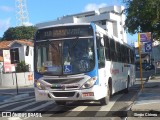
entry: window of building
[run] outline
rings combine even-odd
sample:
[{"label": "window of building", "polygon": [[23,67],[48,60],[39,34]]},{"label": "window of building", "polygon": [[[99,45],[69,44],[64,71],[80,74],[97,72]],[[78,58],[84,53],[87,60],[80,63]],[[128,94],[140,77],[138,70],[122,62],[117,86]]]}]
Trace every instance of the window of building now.
[{"label": "window of building", "polygon": [[10,54],[11,60],[11,64],[19,63],[19,49],[17,48],[13,48],[15,49],[10,49]]}]

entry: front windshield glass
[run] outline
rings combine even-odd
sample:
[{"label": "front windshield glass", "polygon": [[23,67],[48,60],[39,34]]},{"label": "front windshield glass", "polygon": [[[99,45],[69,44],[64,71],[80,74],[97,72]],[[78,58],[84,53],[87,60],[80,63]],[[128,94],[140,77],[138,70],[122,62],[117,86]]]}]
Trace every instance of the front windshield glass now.
[{"label": "front windshield glass", "polygon": [[37,42],[36,47],[37,63],[36,67],[38,72],[45,74],[60,75],[71,74],[75,74],[82,73],[90,71],[94,68],[95,63],[94,48],[94,43],[93,38],[89,38],[85,37],[87,38],[78,38],[63,40],[56,41],[54,40],[50,40],[43,42]]}]

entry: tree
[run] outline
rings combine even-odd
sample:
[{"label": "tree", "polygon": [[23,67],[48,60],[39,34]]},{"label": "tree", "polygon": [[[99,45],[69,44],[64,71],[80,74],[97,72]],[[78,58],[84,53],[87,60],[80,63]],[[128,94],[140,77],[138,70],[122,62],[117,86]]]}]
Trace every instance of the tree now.
[{"label": "tree", "polygon": [[160,37],[160,4],[160,0],[128,0],[124,3],[126,4],[125,14],[126,12],[126,17],[125,23],[127,30],[130,34],[134,34],[140,32],[152,32],[153,38],[154,39],[158,40]]},{"label": "tree", "polygon": [[12,27],[5,31],[5,32],[2,39],[5,40],[11,40],[26,39],[33,39],[34,37],[35,31],[36,33],[36,28],[33,26],[21,26],[17,27]]}]

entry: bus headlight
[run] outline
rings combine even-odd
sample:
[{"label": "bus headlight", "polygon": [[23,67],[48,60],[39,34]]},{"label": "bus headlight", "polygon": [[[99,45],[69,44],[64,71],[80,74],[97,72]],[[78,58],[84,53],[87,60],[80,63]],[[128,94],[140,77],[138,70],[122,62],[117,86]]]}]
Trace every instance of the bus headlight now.
[{"label": "bus headlight", "polygon": [[45,86],[41,83],[38,81],[36,81],[36,87],[41,90],[45,90]]},{"label": "bus headlight", "polygon": [[95,83],[97,79],[97,77],[92,77],[94,78],[91,78],[83,84],[81,88],[84,89],[92,87]]}]

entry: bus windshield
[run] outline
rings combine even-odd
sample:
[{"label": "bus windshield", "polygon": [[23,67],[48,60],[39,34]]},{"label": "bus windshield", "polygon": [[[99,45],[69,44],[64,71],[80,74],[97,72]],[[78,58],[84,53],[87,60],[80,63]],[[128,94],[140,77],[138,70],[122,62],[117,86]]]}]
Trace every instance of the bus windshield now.
[{"label": "bus windshield", "polygon": [[42,74],[61,75],[75,74],[82,73],[90,71],[94,68],[95,64],[95,63],[94,42],[93,37],[75,37],[75,38],[56,40],[48,40],[41,42],[37,42],[35,46],[36,50],[36,54],[35,52],[36,58],[36,71]]}]

